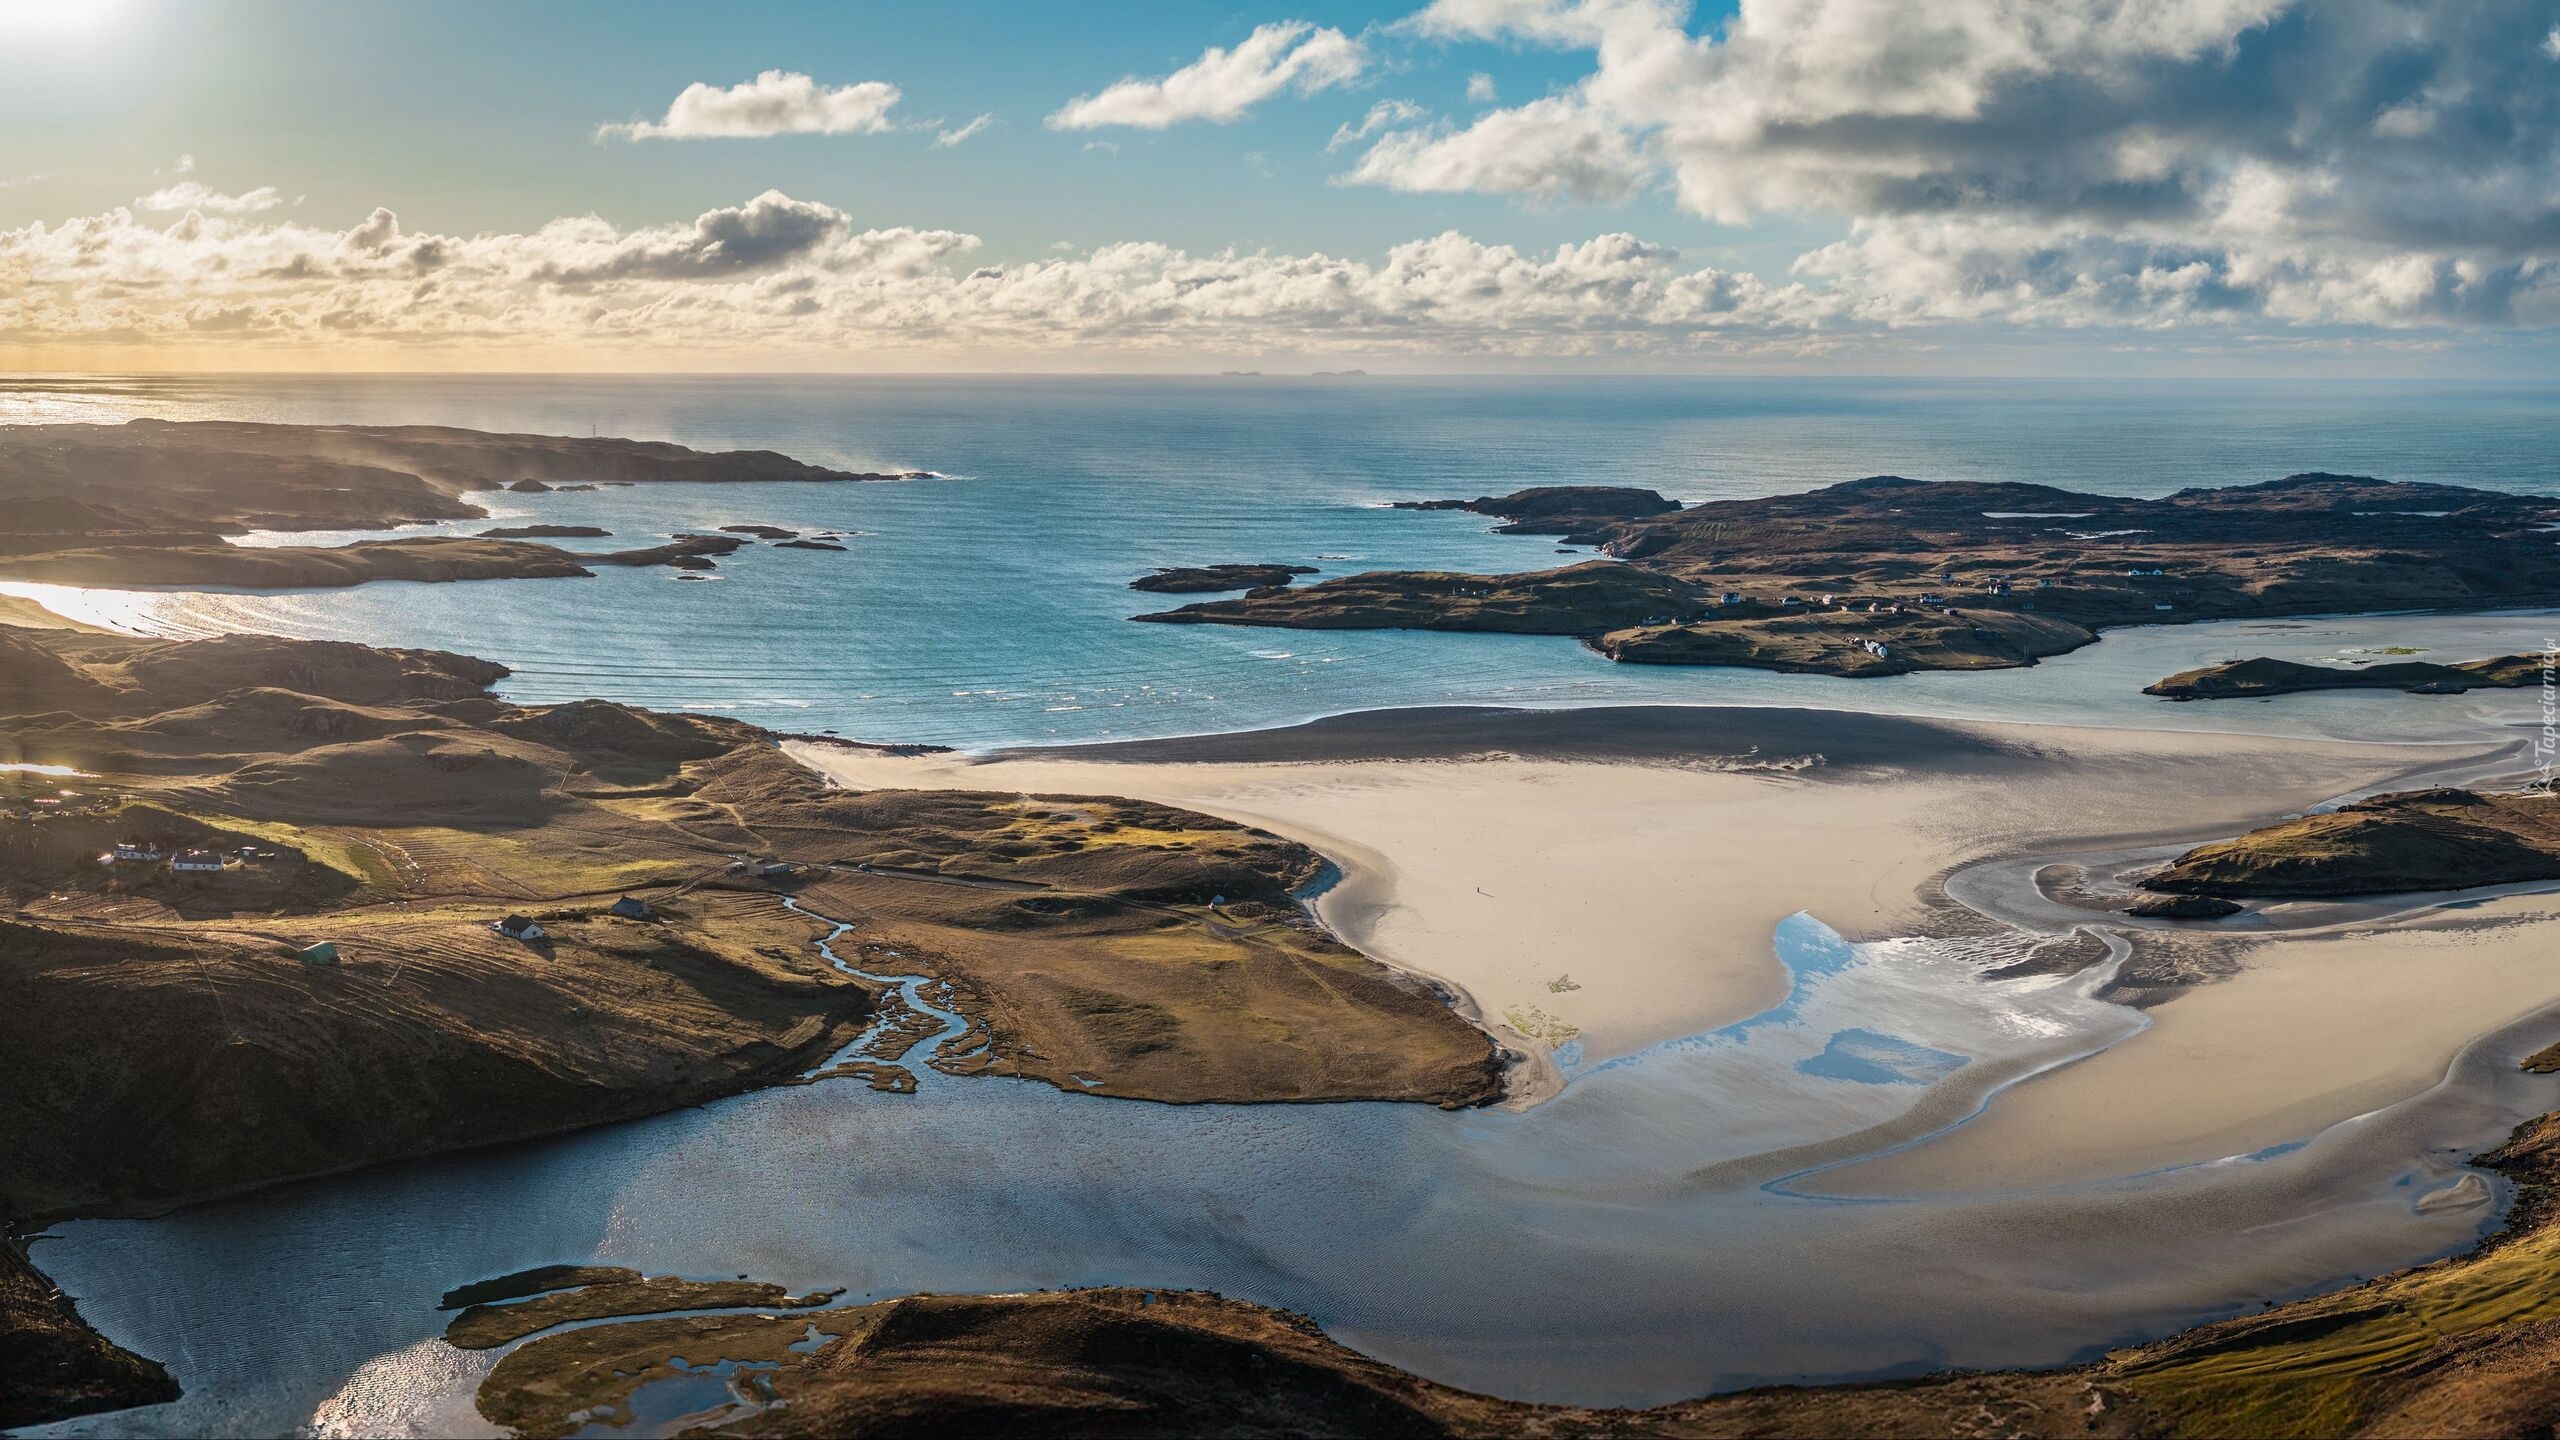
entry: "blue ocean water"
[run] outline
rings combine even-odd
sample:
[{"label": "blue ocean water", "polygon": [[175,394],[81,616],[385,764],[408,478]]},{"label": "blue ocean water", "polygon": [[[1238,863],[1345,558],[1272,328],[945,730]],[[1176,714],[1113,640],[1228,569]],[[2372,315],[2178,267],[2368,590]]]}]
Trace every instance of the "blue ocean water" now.
[{"label": "blue ocean water", "polygon": [[[1154,565],[1286,560],[1336,574],[1391,566],[1518,570],[1570,562],[1547,540],[1494,536],[1481,516],[1383,509],[1390,500],[1499,493],[1535,483],[1632,483],[1687,501],[1797,490],[1868,474],[2024,480],[2144,496],[2321,468],[2560,495],[2560,388],[2347,383],[1646,379],[501,378],[396,376],[0,384],[0,421],[207,418],[457,425],[775,449],[815,462],[878,470],[933,469],[950,479],[865,485],[665,487],[486,499],[505,520],[604,524],[622,545],[673,531],[752,521],[852,533],[847,554],[750,549],[723,563],[720,583],[679,582],[667,571],[610,572],[591,580],[388,586],[286,595],[156,597],[124,603],[125,618],[176,634],[231,628],[465,649],[516,667],[509,695],[534,702],[598,695],[652,706],[720,709],[779,728],[977,746],[1245,729],[1356,709],[1427,703],[1772,703],[2108,723],[2150,723],[2170,711],[2121,694],[2232,642],[2200,630],[2134,633],[2030,673],[1870,681],[1614,666],[1568,641],[1515,637],[1273,631],[1129,624],[1156,603],[1124,586]],[[2274,719],[2322,733],[2359,733],[2375,710],[2309,696]],[[2478,649],[2506,637],[2458,627],[2444,642]],[[2362,631],[2322,631],[2303,643],[2352,645]]]}]

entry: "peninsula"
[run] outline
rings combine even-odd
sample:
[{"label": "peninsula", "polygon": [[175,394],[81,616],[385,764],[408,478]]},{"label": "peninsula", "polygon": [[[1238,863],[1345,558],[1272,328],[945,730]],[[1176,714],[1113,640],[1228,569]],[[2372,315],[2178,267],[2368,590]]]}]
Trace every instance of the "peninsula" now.
[{"label": "peninsula", "polygon": [[435,426],[339,426],[134,420],[121,425],[0,425],[0,579],[103,586],[162,585],[265,589],[346,586],[377,580],[445,581],[589,576],[596,565],[668,565],[696,569],[748,542],[741,536],[679,536],[664,545],[582,554],[533,540],[605,533],[591,526],[503,526],[476,537],[414,537],[328,546],[242,546],[231,539],[251,532],[347,530],[480,518],[488,512],[468,497],[497,490],[530,493],[612,484],[778,482],[838,483],[918,478],[927,472],[856,473],[813,466],[770,451],[704,452],[662,442],[489,433]]},{"label": "peninsula", "polygon": [[1882,475],[1800,494],[1673,507],[1654,492],[1606,487],[1558,487],[1461,502],[1410,502],[1407,508],[1454,508],[1507,517],[1506,532],[1553,534],[1600,546],[1613,558],[1529,573],[1371,572],[1134,617],[1142,621],[1334,629],[1404,628],[1572,636],[1618,662],[1734,666],[1864,677],[1923,670],[2009,668],[2088,645],[2107,627],[2245,617],[2547,603],[2560,595],[2560,501],[2470,488],[2311,473],[2252,486],[2186,489],[2156,500],[2085,494],[2036,484],[1922,481]]},{"label": "peninsula", "polygon": [[[144,1214],[294,1178],[652,1113],[763,1085],[846,1073],[893,1089],[915,1026],[893,992],[832,962],[816,945],[845,922],[844,961],[929,976],[972,1034],[936,1061],[955,1073],[1017,1075],[1084,1092],[1169,1102],[1398,1100],[1464,1107],[1500,1097],[1502,1056],[1431,988],[1346,949],[1292,898],[1321,864],[1304,845],[1171,806],[1103,797],[832,789],[749,725],[592,702],[523,708],[488,696],[504,667],[450,653],[242,636],[187,642],[0,625],[0,708],[14,756],[0,783],[0,965],[8,994],[0,1043],[35,1078],[0,1097],[13,1160],[0,1185],[0,1216],[14,1225],[70,1215]],[[14,1255],[0,1271],[0,1357],[57,1355],[84,1333]],[[87,1374],[44,1413],[163,1398],[166,1377],[94,1339],[86,1370],[41,1360],[44,1377]]]}]

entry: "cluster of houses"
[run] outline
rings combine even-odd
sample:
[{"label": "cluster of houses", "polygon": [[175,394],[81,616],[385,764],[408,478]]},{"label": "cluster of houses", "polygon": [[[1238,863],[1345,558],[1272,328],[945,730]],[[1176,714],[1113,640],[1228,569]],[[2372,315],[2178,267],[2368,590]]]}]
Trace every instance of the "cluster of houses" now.
[{"label": "cluster of houses", "polygon": [[242,846],[228,852],[204,847],[178,847],[149,838],[131,837],[117,840],[99,860],[109,866],[165,866],[174,874],[202,876],[223,874],[230,866],[280,859],[280,851],[257,846]]}]

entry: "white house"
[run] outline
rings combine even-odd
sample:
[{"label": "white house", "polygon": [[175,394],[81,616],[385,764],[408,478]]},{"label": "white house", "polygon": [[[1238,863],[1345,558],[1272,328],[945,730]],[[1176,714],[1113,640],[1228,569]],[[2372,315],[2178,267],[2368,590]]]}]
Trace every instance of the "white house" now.
[{"label": "white house", "polygon": [[224,868],[223,857],[217,852],[206,849],[186,849],[180,851],[171,861],[171,869],[177,873],[200,874],[220,874]]}]

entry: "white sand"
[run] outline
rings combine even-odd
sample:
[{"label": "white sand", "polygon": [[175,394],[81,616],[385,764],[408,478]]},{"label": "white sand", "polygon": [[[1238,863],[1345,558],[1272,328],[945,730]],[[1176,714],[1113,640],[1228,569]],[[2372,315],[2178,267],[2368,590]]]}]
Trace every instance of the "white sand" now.
[{"label": "white sand", "polygon": [[[1919,896],[1932,877],[1966,861],[2028,849],[2227,833],[2451,757],[2440,748],[2310,745],[2245,737],[1969,725],[1966,731],[2039,752],[2031,761],[1987,767],[1916,754],[1907,765],[1767,775],[1672,765],[1510,758],[1473,761],[1289,763],[1127,763],[1031,758],[981,762],[962,756],[900,757],[825,745],[794,745],[796,756],[847,785],[1129,795],[1200,809],[1300,839],[1343,865],[1347,879],[1319,908],[1339,935],[1382,961],[1446,980],[1470,994],[1490,1021],[1513,1016],[1540,1031],[1542,1016],[1574,1029],[1592,1062],[1749,1017],[1783,998],[1786,980],[1769,944],[1776,924],[1803,909],[1855,939],[1910,932],[1924,913]],[[1786,753],[1781,732],[1764,753]]]}]

